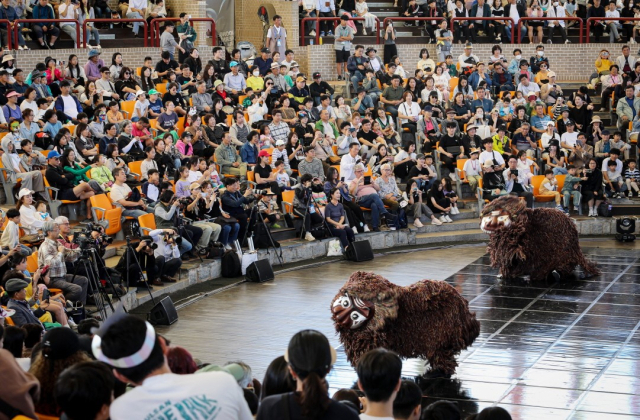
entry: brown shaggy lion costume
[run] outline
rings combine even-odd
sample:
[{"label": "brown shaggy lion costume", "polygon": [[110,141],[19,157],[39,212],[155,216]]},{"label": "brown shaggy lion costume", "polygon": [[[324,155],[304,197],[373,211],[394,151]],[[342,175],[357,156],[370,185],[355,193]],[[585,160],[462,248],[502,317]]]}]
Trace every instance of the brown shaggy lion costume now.
[{"label": "brown shaggy lion costume", "polygon": [[561,276],[569,276],[577,265],[581,266],[585,276],[600,274],[598,268],[583,255],[579,244],[578,233],[572,220],[561,211],[550,208],[529,209],[521,199],[511,196],[503,196],[486,205],[481,212],[481,229],[491,235],[488,249],[493,267],[498,267],[501,275],[505,278],[512,278],[520,276],[529,276],[532,281],[543,280],[555,271]]},{"label": "brown shaggy lion costume", "polygon": [[474,313],[470,313],[467,300],[461,296],[455,288],[443,281],[423,280],[406,287],[395,285],[384,278],[373,273],[359,271],[352,274],[333,300],[331,309],[335,327],[344,346],[347,357],[353,366],[356,366],[360,357],[370,350],[382,347],[395,352],[404,358],[424,358],[430,363],[432,375],[451,376],[457,367],[455,356],[472,344],[479,334],[480,326]]}]

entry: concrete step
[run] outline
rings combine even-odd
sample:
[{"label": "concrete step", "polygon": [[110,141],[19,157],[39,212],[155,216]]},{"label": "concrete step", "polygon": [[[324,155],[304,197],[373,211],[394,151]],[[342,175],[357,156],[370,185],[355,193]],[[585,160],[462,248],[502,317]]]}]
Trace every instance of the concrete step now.
[{"label": "concrete step", "polygon": [[466,229],[468,230],[445,231],[426,233],[420,233],[415,235],[415,242],[417,245],[434,244],[445,242],[460,242],[481,241],[485,241],[489,240],[489,236],[481,231],[480,229]]},{"label": "concrete step", "polygon": [[[434,225],[430,223],[423,222],[425,226],[417,229],[417,235],[424,233],[450,232],[457,231],[470,230],[474,230],[478,229],[479,223],[479,219],[461,219],[457,220],[455,215],[450,217],[455,220],[451,223],[444,223],[439,226]],[[411,226],[412,229],[416,229],[412,224]]]}]

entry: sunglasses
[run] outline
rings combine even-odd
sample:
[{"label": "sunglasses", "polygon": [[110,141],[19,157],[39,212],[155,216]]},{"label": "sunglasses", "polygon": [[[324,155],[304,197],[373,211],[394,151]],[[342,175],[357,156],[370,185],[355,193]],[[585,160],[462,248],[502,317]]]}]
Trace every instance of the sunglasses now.
[{"label": "sunglasses", "polygon": [[126,75],[130,75],[132,73],[128,72],[123,73]]}]

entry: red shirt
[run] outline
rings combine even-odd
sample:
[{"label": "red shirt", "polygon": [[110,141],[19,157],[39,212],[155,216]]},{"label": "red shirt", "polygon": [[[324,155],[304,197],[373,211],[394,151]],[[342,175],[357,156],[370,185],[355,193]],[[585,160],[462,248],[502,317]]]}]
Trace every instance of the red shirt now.
[{"label": "red shirt", "polygon": [[147,129],[143,129],[141,130],[137,128],[137,124],[133,123],[135,124],[132,124],[132,136],[135,137],[148,137],[151,135],[149,131]]}]

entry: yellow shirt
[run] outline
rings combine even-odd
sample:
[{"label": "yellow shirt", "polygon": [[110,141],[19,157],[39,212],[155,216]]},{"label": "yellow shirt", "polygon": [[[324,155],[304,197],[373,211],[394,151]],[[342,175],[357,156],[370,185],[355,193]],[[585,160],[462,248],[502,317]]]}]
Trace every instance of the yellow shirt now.
[{"label": "yellow shirt", "polygon": [[251,76],[247,78],[246,83],[247,87],[251,87],[254,91],[259,90],[263,90],[264,88],[264,79],[260,77]]},{"label": "yellow shirt", "polygon": [[[34,295],[32,279],[30,278],[25,278],[25,280],[29,282],[29,283],[26,289],[25,288],[26,294],[26,300],[29,301],[33,298]],[[49,312],[45,312],[42,316],[38,317],[41,322],[49,322],[49,323],[53,322],[53,320],[52,316]],[[34,310],[39,308],[39,307],[38,303],[32,306]]]},{"label": "yellow shirt", "polygon": [[598,58],[595,62],[595,66],[596,68],[598,73],[602,73],[604,71],[610,71],[610,67],[614,64],[614,62],[608,59],[604,59]]}]

